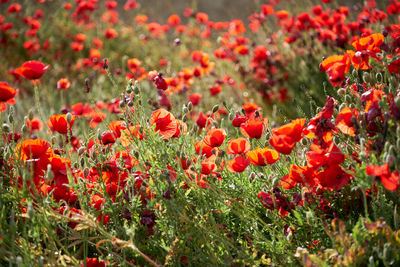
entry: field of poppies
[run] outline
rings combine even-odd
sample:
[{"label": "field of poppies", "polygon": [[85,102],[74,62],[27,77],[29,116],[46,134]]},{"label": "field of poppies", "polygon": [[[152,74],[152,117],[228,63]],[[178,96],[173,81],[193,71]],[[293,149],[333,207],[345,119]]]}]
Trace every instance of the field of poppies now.
[{"label": "field of poppies", "polygon": [[379,1],[369,0],[344,7],[334,0],[307,1],[272,0],[260,1],[258,9],[246,20],[217,21],[196,7],[195,1],[181,14],[171,14],[165,22],[148,17],[139,0],[110,1],[86,0],[53,1],[39,0],[20,1],[0,0],[0,143],[0,266],[323,266],[400,266],[400,0]]}]

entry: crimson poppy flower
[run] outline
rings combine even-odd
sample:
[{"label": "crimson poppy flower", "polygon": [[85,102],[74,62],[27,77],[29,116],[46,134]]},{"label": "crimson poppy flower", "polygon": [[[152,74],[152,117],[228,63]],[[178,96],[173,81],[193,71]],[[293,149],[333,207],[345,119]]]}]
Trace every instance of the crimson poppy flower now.
[{"label": "crimson poppy flower", "polygon": [[118,35],[118,34],[116,30],[112,28],[108,28],[110,29],[107,29],[104,35],[105,38],[108,39],[113,39],[119,36]]},{"label": "crimson poppy flower", "polygon": [[257,147],[257,148],[253,150],[246,153],[247,158],[249,158],[252,165],[261,166],[265,166],[268,164],[272,164],[276,162],[280,157],[279,153],[276,150],[272,149],[267,148],[269,147],[261,148]]},{"label": "crimson poppy flower", "polygon": [[46,72],[49,67],[49,65],[46,66],[46,65],[41,62],[37,61],[28,61],[24,63],[23,64],[23,65],[15,70],[15,74],[16,73],[25,78],[31,80],[35,80],[41,78],[45,72]]},{"label": "crimson poppy flower", "polygon": [[97,258],[86,258],[86,266],[89,267],[105,267],[106,265],[104,261],[100,260]]},{"label": "crimson poppy flower", "polygon": [[352,176],[343,170],[339,165],[333,164],[334,165],[329,164],[329,165],[325,167],[323,171],[322,171],[316,175],[316,179],[321,186],[325,187],[330,190],[340,190],[343,186],[347,185]]},{"label": "crimson poppy flower", "polygon": [[222,145],[226,136],[226,131],[223,129],[211,129],[207,134],[204,139],[204,143],[209,146],[215,148],[213,147],[218,147]]},{"label": "crimson poppy flower", "polygon": [[305,119],[296,119],[290,123],[277,128],[272,129],[273,135],[269,141],[272,147],[274,147],[279,153],[286,154],[290,154],[294,147],[296,142],[300,141],[302,137],[302,132],[304,127]]},{"label": "crimson poppy flower", "polygon": [[0,82],[0,112],[4,112],[6,110],[7,106],[6,104],[11,104],[11,105],[16,103],[14,96],[16,95],[17,91],[9,86],[8,83],[4,82]]},{"label": "crimson poppy flower", "polygon": [[119,138],[121,135],[121,131],[127,129],[125,121],[119,120],[115,121],[111,121],[108,126],[108,127],[115,135],[115,136]]},{"label": "crimson poppy flower", "polygon": [[159,109],[155,111],[151,115],[150,119],[150,123],[152,126],[155,125],[155,129],[156,133],[158,131],[161,136],[167,139],[172,137],[175,135],[177,128],[177,122],[173,114],[164,109]]},{"label": "crimson poppy flower", "polygon": [[238,173],[243,172],[247,167],[250,163],[250,161],[248,158],[241,156],[239,156],[227,162],[228,167],[228,171]]},{"label": "crimson poppy flower", "polygon": [[58,114],[50,116],[50,119],[46,122],[48,126],[51,130],[52,132],[56,132],[55,131],[61,134],[67,134],[68,131],[71,131],[71,129],[73,125],[76,118],[75,116],[71,116],[71,121],[69,122],[67,122],[67,115],[65,114]]},{"label": "crimson poppy flower", "polygon": [[250,143],[247,139],[243,138],[238,138],[229,141],[227,150],[227,154],[243,154],[248,152],[251,148]]},{"label": "crimson poppy flower", "polygon": [[158,75],[154,77],[154,81],[153,79],[155,85],[157,89],[164,90],[164,91],[168,89],[168,85],[165,79],[163,78],[161,73],[158,74]]},{"label": "crimson poppy flower", "polygon": [[206,175],[208,175],[212,173],[216,168],[217,167],[215,163],[215,156],[214,156],[207,158],[202,161],[201,166],[201,174]]}]

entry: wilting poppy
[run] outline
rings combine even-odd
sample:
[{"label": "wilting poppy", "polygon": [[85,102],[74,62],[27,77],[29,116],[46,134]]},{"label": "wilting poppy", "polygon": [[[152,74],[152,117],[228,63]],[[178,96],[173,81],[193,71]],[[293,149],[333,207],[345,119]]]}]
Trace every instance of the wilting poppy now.
[{"label": "wilting poppy", "polygon": [[261,148],[257,147],[257,148],[253,150],[246,153],[246,155],[250,160],[252,165],[261,166],[265,166],[268,164],[272,164],[276,162],[280,157],[279,153],[276,150],[272,149],[267,148],[269,147]]},{"label": "wilting poppy", "polygon": [[158,131],[161,136],[167,139],[167,138],[171,138],[176,133],[177,127],[177,123],[175,118],[172,113],[171,113],[164,109],[159,109],[155,111],[151,114],[150,121],[152,127],[155,123],[156,127],[155,129],[156,133]]},{"label": "wilting poppy", "polygon": [[35,80],[41,78],[45,72],[46,72],[49,67],[49,65],[46,66],[46,65],[41,62],[37,61],[28,61],[24,63],[23,64],[23,65],[15,70],[15,74],[16,73],[25,78],[31,80]]},{"label": "wilting poppy", "polygon": [[218,147],[222,145],[226,136],[226,131],[223,129],[211,129],[207,134],[204,139],[204,143],[209,146],[212,147]]},{"label": "wilting poppy", "polygon": [[251,148],[250,143],[247,139],[243,138],[238,138],[229,141],[227,150],[227,154],[240,154],[247,153]]},{"label": "wilting poppy", "polygon": [[71,131],[71,129],[73,125],[76,118],[75,116],[71,116],[71,118],[70,122],[67,122],[67,115],[65,114],[58,114],[50,116],[50,118],[47,122],[47,124],[53,133],[55,131],[61,134],[67,134],[68,130]]},{"label": "wilting poppy", "polygon": [[17,91],[9,86],[8,83],[4,82],[0,82],[0,112],[4,112],[6,110],[7,106],[6,104],[15,104],[15,101],[14,96],[16,95]]}]

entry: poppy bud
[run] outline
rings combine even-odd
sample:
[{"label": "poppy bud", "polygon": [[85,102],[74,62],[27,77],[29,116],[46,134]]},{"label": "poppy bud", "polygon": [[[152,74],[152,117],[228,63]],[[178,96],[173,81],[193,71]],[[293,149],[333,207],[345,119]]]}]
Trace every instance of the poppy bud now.
[{"label": "poppy bud", "polygon": [[132,88],[129,84],[126,88],[126,92],[129,94],[132,93]]},{"label": "poppy bud", "polygon": [[396,130],[396,136],[399,137],[400,137],[400,126],[398,126]]},{"label": "poppy bud", "polygon": [[251,180],[254,180],[256,176],[257,175],[253,172],[251,172],[249,176],[250,181]]},{"label": "poppy bud", "polygon": [[78,149],[77,153],[78,151],[78,155],[82,155],[84,153],[85,149],[86,148],[82,146]]},{"label": "poppy bud", "polygon": [[377,74],[376,72],[375,78],[376,76],[376,80],[379,84],[380,83],[383,81],[383,77],[381,73],[379,71]]},{"label": "poppy bud", "polygon": [[28,119],[31,120],[34,118],[34,114],[32,109],[31,109],[28,114]]},{"label": "poppy bud", "polygon": [[21,128],[21,132],[26,133],[28,128],[27,129],[27,125],[25,123]]},{"label": "poppy bud", "polygon": [[217,104],[213,106],[212,111],[214,113],[216,113],[218,111],[219,107],[219,105]]},{"label": "poppy bud", "polygon": [[358,72],[355,68],[354,70],[353,68],[352,75],[354,78],[358,78]]},{"label": "poppy bud", "polygon": [[190,100],[187,105],[187,108],[190,112],[192,110],[193,106],[192,102]]},{"label": "poppy bud", "polygon": [[103,69],[108,69],[108,62],[107,64],[108,59],[106,58],[104,58],[103,61]]},{"label": "poppy bud", "polygon": [[81,158],[80,159],[80,166],[83,167],[84,167],[85,163],[85,161],[83,157]]},{"label": "poppy bud", "polygon": [[69,124],[71,122],[72,118],[72,114],[68,112],[66,116],[66,120]]},{"label": "poppy bud", "polygon": [[55,145],[57,141],[57,138],[54,136],[52,136],[51,141],[52,145]]},{"label": "poppy bud", "polygon": [[187,107],[184,105],[183,106],[183,113],[187,113],[189,111]]},{"label": "poppy bud", "polygon": [[341,88],[337,90],[337,94],[341,96],[344,96],[346,93],[346,89],[342,88]]},{"label": "poppy bud", "polygon": [[88,177],[90,173],[90,169],[87,167],[85,167],[83,173],[84,177],[87,178]]},{"label": "poppy bud", "polygon": [[182,121],[185,122],[187,121],[187,116],[185,113],[182,117]]},{"label": "poppy bud", "polygon": [[130,107],[133,107],[134,105],[133,101],[130,100],[128,103],[129,108]]},{"label": "poppy bud", "polygon": [[[8,124],[4,123],[2,127],[4,132],[9,132],[10,130],[10,126]],[[24,126],[26,126],[25,124]]]},{"label": "poppy bud", "polygon": [[134,88],[133,86],[133,91],[135,95],[138,95],[140,91],[139,87],[136,85],[136,82]]},{"label": "poppy bud", "polygon": [[165,79],[162,77],[162,73],[159,73],[154,79],[154,83],[157,89],[163,90],[167,90],[168,86],[168,84],[167,84]]},{"label": "poppy bud", "polygon": [[362,78],[363,76],[363,81],[366,83],[371,83],[371,77],[369,73],[368,72],[364,72]]},{"label": "poppy bud", "polygon": [[8,121],[11,123],[15,122],[14,121],[14,119],[13,114],[10,113],[8,117]]},{"label": "poppy bud", "polygon": [[397,108],[400,109],[400,96],[397,96],[394,101]]},{"label": "poppy bud", "polygon": [[125,102],[124,101],[120,101],[119,103],[119,107],[122,108],[125,106]]},{"label": "poppy bud", "polygon": [[344,100],[345,100],[346,103],[350,103],[351,101],[351,96],[350,95],[346,95]]},{"label": "poppy bud", "polygon": [[313,212],[309,211],[307,211],[306,214],[306,218],[307,224],[311,225],[309,224],[313,223],[314,219],[314,215]]}]

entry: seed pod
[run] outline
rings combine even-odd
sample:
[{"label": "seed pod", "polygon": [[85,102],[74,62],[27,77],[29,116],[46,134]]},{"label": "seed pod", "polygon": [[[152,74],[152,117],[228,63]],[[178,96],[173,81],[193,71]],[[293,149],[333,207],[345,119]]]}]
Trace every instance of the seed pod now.
[{"label": "seed pod", "polygon": [[31,109],[28,114],[28,119],[31,120],[34,118],[34,113],[32,109]]}]

